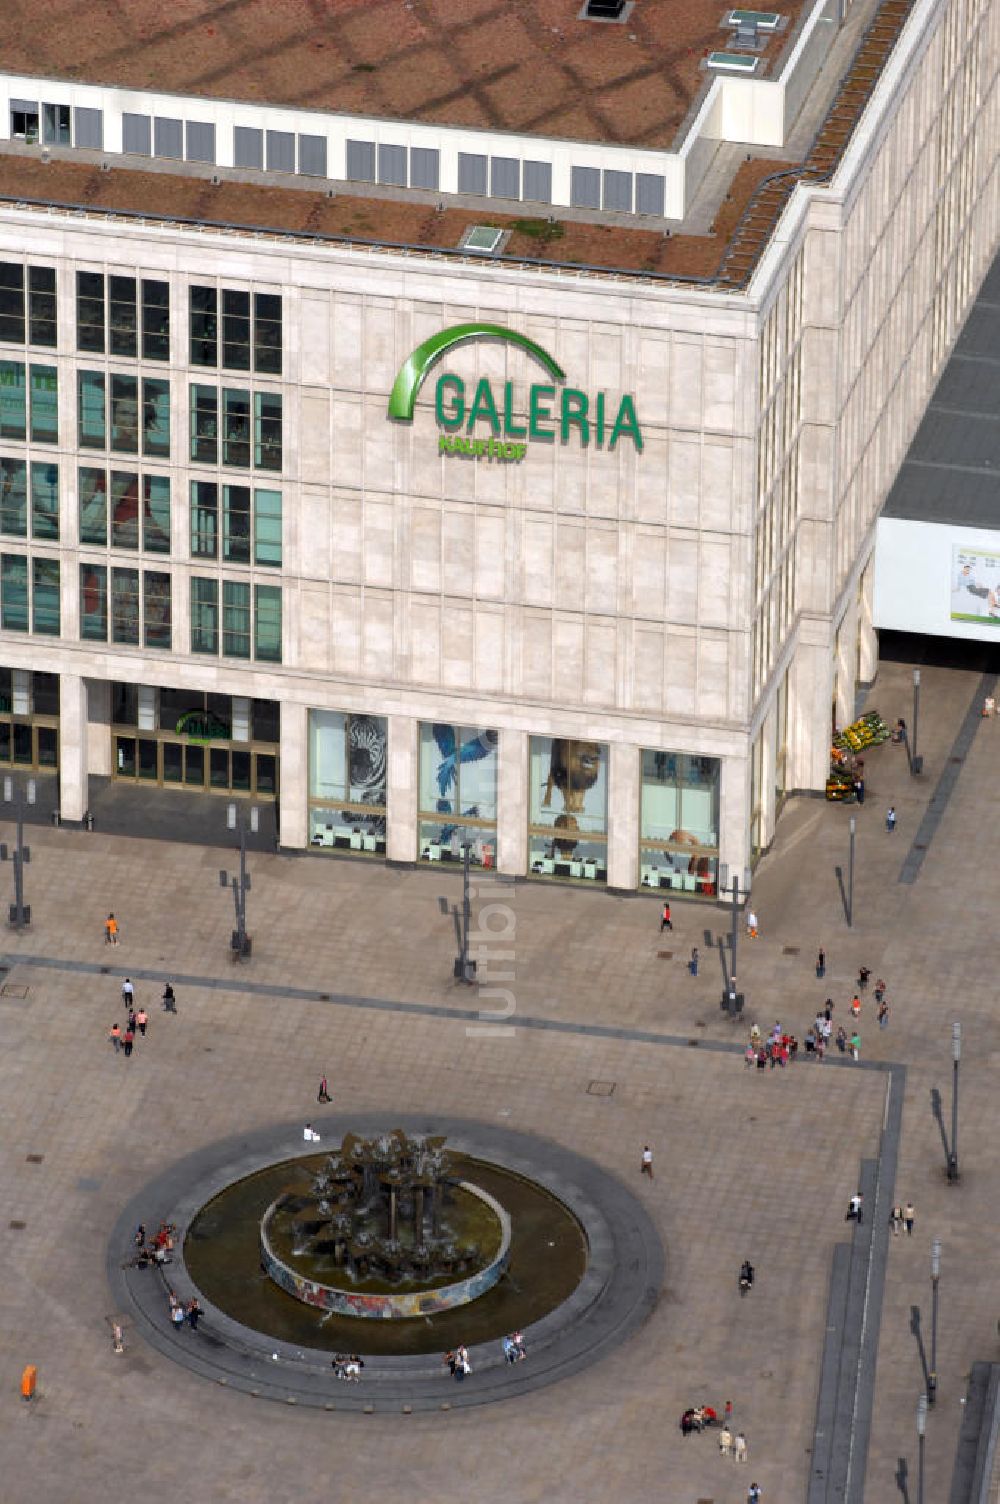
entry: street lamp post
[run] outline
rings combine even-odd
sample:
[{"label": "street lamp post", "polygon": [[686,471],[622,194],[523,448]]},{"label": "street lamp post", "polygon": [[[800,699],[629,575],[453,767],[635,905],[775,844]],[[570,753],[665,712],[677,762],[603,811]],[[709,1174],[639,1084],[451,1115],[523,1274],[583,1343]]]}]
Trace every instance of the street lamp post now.
[{"label": "street lamp post", "polygon": [[249,958],[252,952],[252,939],[246,933],[246,895],[251,889],[251,879],[246,867],[246,837],[248,825],[251,832],[256,834],[259,828],[259,810],[255,807],[250,807],[247,820],[234,802],[229,804],[227,811],[227,829],[238,830],[240,842],[240,865],[239,876],[229,874],[227,870],[221,868],[219,875],[220,887],[232,887],[237,928],[231,934],[231,950],[235,959]]},{"label": "street lamp post", "polygon": [[[730,945],[731,957],[729,987],[723,998],[723,1008],[732,1012],[735,1018],[737,1008],[736,995],[737,956],[740,890],[740,881],[738,873],[733,872],[731,887],[732,896]],[[722,864],[720,868],[719,893],[725,893],[729,887],[728,865]],[[744,873],[743,892],[744,899],[749,898],[750,884],[750,873],[748,868]]]},{"label": "street lamp post", "polygon": [[918,1451],[918,1504],[924,1504],[924,1451],[928,1401],[926,1394],[922,1394],[918,1400],[917,1417]]},{"label": "street lamp post", "polygon": [[856,818],[852,815],[849,821],[849,860],[848,883],[848,914],[847,919],[848,927],[853,927],[853,909],[854,887],[856,824]]},{"label": "street lamp post", "polygon": [[461,922],[459,934],[459,952],[454,964],[454,977],[467,985],[475,982],[477,963],[469,958],[469,938],[471,919],[470,879],[471,841],[467,840],[463,849],[463,896]]},{"label": "street lamp post", "polygon": [[932,1242],[931,1258],[932,1296],[931,1361],[927,1393],[928,1403],[933,1406],[936,1400],[937,1378],[937,1328],[938,1306],[938,1289],[940,1272],[941,1240],[936,1238]]},{"label": "street lamp post", "polygon": [[961,1056],[961,1023],[956,1021],[953,1025],[952,1046],[953,1068],[953,1089],[951,1143],[948,1159],[948,1181],[955,1182],[959,1180],[958,1136],[959,1067]]},{"label": "street lamp post", "polygon": [[15,902],[9,908],[9,924],[19,932],[30,924],[31,914],[30,905],[24,904],[23,868],[30,860],[30,848],[23,844],[23,818],[26,805],[34,805],[36,801],[36,784],[34,779],[28,779],[23,787],[9,775],[3,778],[3,801],[14,805],[16,824],[16,847],[10,854],[5,843],[0,846],[0,860],[11,860],[14,868]]},{"label": "street lamp post", "polygon": [[913,673],[913,704],[912,727],[912,754],[910,760],[911,773],[916,776],[922,772],[922,760],[918,755],[918,726],[921,674],[919,668],[914,668]]}]

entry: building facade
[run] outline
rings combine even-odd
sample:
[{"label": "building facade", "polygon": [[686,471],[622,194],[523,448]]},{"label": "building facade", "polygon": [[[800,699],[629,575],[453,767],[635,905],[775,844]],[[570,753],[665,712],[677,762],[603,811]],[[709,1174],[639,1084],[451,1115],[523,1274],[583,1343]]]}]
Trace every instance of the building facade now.
[{"label": "building facade", "polygon": [[509,874],[714,896],[720,862],[739,872],[768,845],[785,794],[824,786],[831,724],[851,719],[856,686],[875,674],[871,560],[877,515],[997,243],[998,17],[986,0],[918,0],[832,180],[797,188],[744,290],[421,254],[10,202],[0,208],[0,656],[0,762],[57,774],[63,818],[84,816],[91,777],[280,800],[280,843],[406,862],[456,859],[467,843],[476,862]]}]

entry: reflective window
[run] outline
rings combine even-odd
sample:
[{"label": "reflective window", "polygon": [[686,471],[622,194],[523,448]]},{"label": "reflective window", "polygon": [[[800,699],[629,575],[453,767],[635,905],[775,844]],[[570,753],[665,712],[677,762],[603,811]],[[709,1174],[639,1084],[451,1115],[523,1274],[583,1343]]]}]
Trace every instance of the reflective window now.
[{"label": "reflective window", "polygon": [[194,577],[191,581],[191,649],[193,653],[218,654],[218,584],[216,580]]},{"label": "reflective window", "polygon": [[106,444],[105,384],[103,373],[80,371],[78,375],[78,414],[80,447],[104,448]]},{"label": "reflective window", "polygon": [[27,507],[28,473],[26,461],[0,458],[0,533],[8,536],[28,537],[28,512]]},{"label": "reflective window", "polygon": [[313,710],[309,711],[309,823],[311,845],[374,854],[385,851],[387,771],[387,719],[380,717]]},{"label": "reflective window", "polygon": [[466,844],[470,847],[470,862],[486,868],[495,866],[498,763],[498,732],[492,729],[439,723],[422,723],[420,729],[419,800],[419,850],[422,861],[462,861]]},{"label": "reflective window", "polygon": [[32,562],[32,597],[33,631],[40,634],[58,636],[60,632],[60,565],[58,560],[35,557]]},{"label": "reflective window", "polygon": [[0,556],[0,625],[5,630],[28,631],[28,561],[24,556],[4,554]]},{"label": "reflective window", "polygon": [[529,867],[534,875],[605,882],[607,875],[606,843],[607,835],[607,745],[595,742],[534,737],[530,739],[529,772]]},{"label": "reflective window", "polygon": [[644,749],[642,753],[642,780],[640,845],[641,886],[664,887],[713,897],[717,884],[721,763],[719,759]]},{"label": "reflective window", "polygon": [[80,565],[80,635],[83,640],[106,641],[108,629],[107,608],[107,567],[85,563]]}]

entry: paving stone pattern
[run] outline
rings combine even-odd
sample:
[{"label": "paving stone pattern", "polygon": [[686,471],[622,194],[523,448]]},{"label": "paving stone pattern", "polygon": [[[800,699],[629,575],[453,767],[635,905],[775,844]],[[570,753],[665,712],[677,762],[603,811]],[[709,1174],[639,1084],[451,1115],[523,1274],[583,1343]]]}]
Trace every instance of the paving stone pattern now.
[{"label": "paving stone pattern", "polygon": [[[880,1071],[801,1062],[787,1071],[747,1072],[732,1045],[744,1037],[718,1010],[721,974],[703,939],[729,927],[720,910],[677,902],[671,959],[662,958],[656,903],[519,883],[492,891],[512,912],[516,1010],[505,1031],[469,1016],[483,1000],[451,980],[454,932],[436,899],[460,893],[455,876],[318,858],[252,857],[254,961],[242,969],[227,958],[232,900],[218,888],[219,850],[36,828],[26,884],[34,922],[29,933],[4,937],[10,991],[0,991],[2,1082],[0,1356],[2,1496],[104,1501],[111,1497],[274,1500],[387,1494],[430,1503],[461,1490],[484,1500],[590,1499],[613,1488],[625,1498],[742,1504],[752,1475],[769,1503],[806,1498],[834,1248],[852,1241],[842,1215],[863,1161],[877,1156],[887,1081]],[[115,1220],[144,1184],[180,1158],[226,1136],[320,1115],[314,1093],[325,1070],[337,1112],[443,1112],[547,1136],[633,1184],[664,1244],[667,1278],[651,1319],[617,1352],[556,1386],[497,1405],[413,1415],[331,1415],[238,1395],[166,1361],[129,1329],[124,1356],[112,1353],[106,1251]],[[900,868],[980,677],[923,668],[920,780],[908,778],[903,750],[886,746],[865,759],[869,800],[858,814],[855,930],[846,930],[833,868],[847,859],[847,812],[807,798],[790,802],[753,888],[762,938],[741,943],[738,972],[751,1017],[804,1029],[828,991],[844,1016],[859,963],[888,978],[892,1023],[879,1033],[867,998],[861,1022],[864,1058],[907,1065],[896,1197],[915,1200],[916,1235],[889,1240],[865,1498],[892,1501],[900,1456],[916,1476],[915,1408],[922,1381],[910,1307],[919,1303],[929,1345],[931,1237],[943,1238],[938,1403],[927,1425],[927,1499],[946,1499],[969,1367],[996,1354],[995,1255],[1000,1186],[992,941],[998,891],[988,840],[1000,724],[986,721],[977,731],[914,884],[899,883]],[[929,1092],[939,1088],[949,1112],[951,1018],[963,1020],[961,1186],[948,1188]],[[685,1405],[730,1399],[751,1446],[748,1469],[721,1458],[711,1434],[682,1439],[675,1423]],[[152,1020],[131,1061],[114,1055],[106,1037],[129,969]],[[888,720],[909,712],[909,668],[886,666],[873,699]],[[163,974],[215,981],[214,987],[178,984],[178,1016],[158,1011]],[[24,1363],[38,1363],[40,1397],[30,1406],[17,1398]],[[759,1269],[754,1294],[741,1302],[735,1277],[744,1256]],[[101,922],[112,907],[122,924],[122,947],[105,948]],[[645,1141],[654,1147],[656,1180],[640,1181],[638,1156]],[[817,986],[812,957],[825,944],[830,974]],[[690,944],[703,947],[699,978],[685,970]],[[883,827],[889,802],[900,817],[893,837]]]}]

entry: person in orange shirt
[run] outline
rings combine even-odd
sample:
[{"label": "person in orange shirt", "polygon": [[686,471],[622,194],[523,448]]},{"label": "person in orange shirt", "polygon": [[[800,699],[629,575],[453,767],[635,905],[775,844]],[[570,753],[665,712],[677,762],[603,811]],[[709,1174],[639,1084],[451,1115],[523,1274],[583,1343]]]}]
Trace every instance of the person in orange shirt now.
[{"label": "person in orange shirt", "polygon": [[109,914],[105,924],[105,935],[107,944],[118,945],[119,939],[118,925],[113,912]]},{"label": "person in orange shirt", "polygon": [[116,1020],[109,1032],[109,1036],[116,1054],[118,1053],[121,1047],[122,1039],[121,1031],[119,1025]]}]

